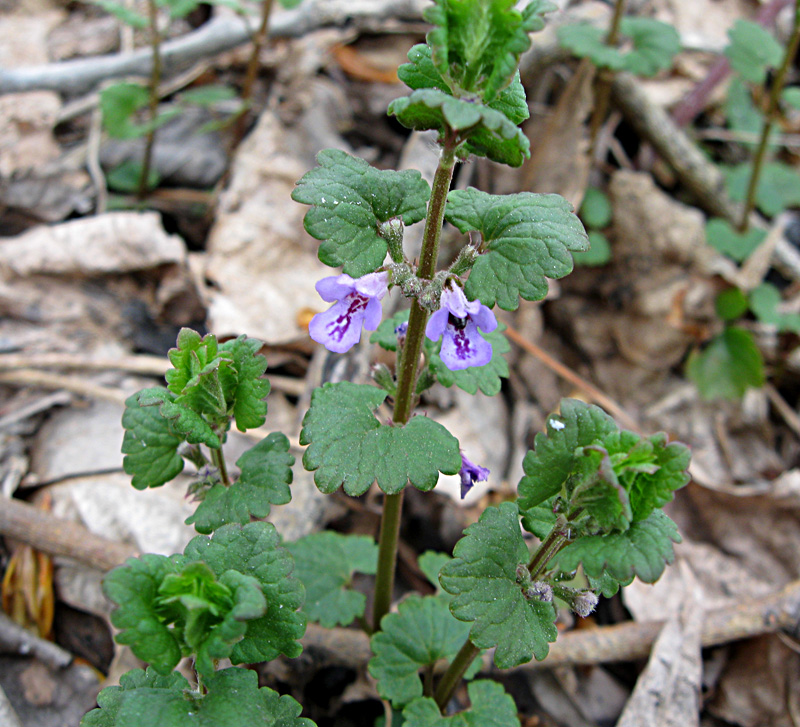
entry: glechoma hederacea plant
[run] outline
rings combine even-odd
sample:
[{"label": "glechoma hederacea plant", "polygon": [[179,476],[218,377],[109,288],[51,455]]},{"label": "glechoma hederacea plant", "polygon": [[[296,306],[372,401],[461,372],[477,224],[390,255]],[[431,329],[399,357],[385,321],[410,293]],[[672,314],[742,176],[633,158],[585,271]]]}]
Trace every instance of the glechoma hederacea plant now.
[{"label": "glechoma hederacea plant", "polygon": [[[359,622],[371,636],[373,655],[368,667],[380,695],[402,713],[406,727],[445,725],[444,711],[461,679],[475,676],[481,650],[493,648],[495,665],[507,669],[547,655],[559,602],[583,617],[593,610],[598,594],[611,595],[637,577],[653,583],[672,559],[678,530],[661,509],[687,481],[688,450],[661,434],[647,438],[619,429],[604,411],[576,400],[564,400],[526,456],[518,498],[486,509],[449,554],[429,553],[420,556],[420,567],[437,587],[436,596],[409,595],[390,613],[403,493],[408,485],[430,492],[441,474],[461,474],[462,492],[490,476],[443,426],[414,409],[433,382],[496,395],[508,370],[502,355],[509,348],[491,308],[516,309],[520,299],[543,299],[550,279],[571,272],[571,252],[587,249],[586,233],[568,203],[559,196],[524,193],[498,196],[471,189],[449,191],[455,162],[475,154],[517,167],[528,156],[528,141],[517,126],[529,115],[516,64],[552,5],[534,0],[518,11],[513,0],[436,0],[424,15],[433,26],[426,43],[413,47],[399,74],[412,93],[391,103],[389,112],[410,129],[436,129],[442,151],[432,187],[415,171],[380,171],[339,150],[322,151],[317,166],[299,181],[293,198],[309,206],[304,226],[320,242],[319,259],[343,272],[319,281],[318,292],[332,306],[311,321],[310,336],[334,352],[347,351],[369,330],[373,342],[397,354],[397,369],[375,368],[375,385],[329,382],[315,391],[302,427],[303,461],[321,491],[363,495],[375,482],[384,494],[379,541],[323,531],[286,544],[266,518],[272,506],[289,502],[293,460],[285,435],[273,432],[236,461],[237,474],[228,468],[222,448],[232,422],[242,431],[263,425],[269,387],[259,341],[245,337],[219,344],[214,336],[183,329],[171,354],[166,388],[149,388],[127,399],[123,463],[137,489],[160,486],[180,474],[186,459],[198,469],[193,491],[200,503],[190,521],[199,532],[180,555],[133,558],[107,575],[103,588],[113,603],[117,640],[151,665],[123,676],[121,686],[106,688],[82,723],[87,727],[310,725],[296,700],[258,686],[255,672],[218,663],[246,664],[299,654],[307,619],[329,628]],[[455,724],[520,725],[513,700],[497,682],[481,679],[468,684],[471,706]],[[445,220],[469,239],[448,269],[437,270],[439,239]],[[353,572],[376,574],[373,618],[365,617],[365,596],[349,588]],[[410,309],[381,322],[381,301],[392,286],[411,300]],[[403,228],[424,221],[423,242],[415,262],[403,255]],[[174,670],[184,656],[194,657],[195,684]],[[374,413],[388,399],[392,418],[381,422]],[[566,585],[580,565],[585,580]],[[531,549],[522,528],[539,540]]]}]

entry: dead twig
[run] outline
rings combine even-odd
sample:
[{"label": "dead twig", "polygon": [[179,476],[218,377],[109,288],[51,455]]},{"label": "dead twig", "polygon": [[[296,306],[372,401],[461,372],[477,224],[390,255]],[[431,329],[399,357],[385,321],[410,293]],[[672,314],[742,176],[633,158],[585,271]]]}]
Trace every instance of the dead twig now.
[{"label": "dead twig", "polygon": [[[45,664],[55,669],[67,667],[73,660],[73,655],[52,642],[37,636],[27,629],[16,623],[0,611],[0,653],[30,656],[35,657]],[[0,719],[0,724],[7,724]]]},{"label": "dead twig", "polygon": [[507,326],[505,333],[507,337],[519,346],[536,357],[546,366],[559,376],[568,381],[588,395],[592,400],[606,409],[626,427],[636,432],[641,432],[641,428],[637,421],[624,410],[619,404],[575,372],[554,358],[538,346],[526,339],[511,326]]},{"label": "dead twig", "polygon": [[74,377],[70,377],[39,370],[27,369],[21,369],[10,371],[0,371],[0,383],[15,386],[34,386],[46,389],[65,390],[88,398],[123,403],[128,396],[122,390],[96,384]]}]

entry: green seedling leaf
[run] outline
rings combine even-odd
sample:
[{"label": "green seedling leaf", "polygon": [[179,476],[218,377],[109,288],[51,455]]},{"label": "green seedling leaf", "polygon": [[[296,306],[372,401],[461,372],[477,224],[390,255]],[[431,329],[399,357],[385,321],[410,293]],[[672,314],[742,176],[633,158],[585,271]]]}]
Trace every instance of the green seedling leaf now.
[{"label": "green seedling leaf", "polygon": [[103,121],[103,126],[111,137],[121,139],[138,138],[141,134],[140,129],[132,122],[132,118],[137,111],[147,106],[149,99],[149,93],[146,87],[137,83],[122,82],[108,86],[101,91],[99,104]]},{"label": "green seedling leaf", "polygon": [[260,340],[242,335],[234,340],[228,341],[219,346],[220,355],[223,356],[219,374],[227,409],[233,416],[237,427],[241,432],[262,426],[266,420],[267,404],[264,400],[270,390],[270,384],[263,376],[267,367],[266,358],[258,353],[263,344]]},{"label": "green seedling leaf", "polygon": [[715,309],[718,316],[725,321],[731,321],[741,317],[747,312],[749,305],[748,300],[744,293],[738,288],[728,288],[720,293],[715,300]]},{"label": "green seedling leaf", "polygon": [[739,19],[728,32],[730,43],[723,52],[729,60],[733,69],[746,80],[755,84],[764,85],[768,69],[778,67],[783,56],[783,49],[780,43],[766,30],[755,22]]},{"label": "green seedling leaf", "polygon": [[258,688],[258,675],[249,669],[227,668],[210,674],[203,680],[204,694],[194,691],[185,677],[175,671],[162,677],[154,669],[129,671],[120,678],[120,686],[107,687],[98,694],[98,707],[87,714],[81,722],[81,727],[203,727],[240,727],[244,725],[257,725],[265,727],[315,727],[311,720],[299,717],[303,707],[289,696],[282,696],[267,687]]},{"label": "green seedling leaf", "polygon": [[[778,162],[771,162],[763,166],[756,191],[756,205],[766,216],[773,217],[788,207],[800,205],[800,177],[797,172],[792,166]],[[733,201],[745,201],[751,173],[751,165],[746,163],[736,167],[724,169],[729,195]]]},{"label": "green seedling leaf", "polygon": [[221,440],[201,415],[189,408],[178,403],[177,398],[169,390],[159,387],[155,387],[138,392],[138,400],[141,407],[158,407],[161,416],[168,420],[170,428],[178,435],[190,443],[195,444],[203,443],[212,448],[217,449],[221,447]]},{"label": "green seedling leaf", "polygon": [[292,469],[295,459],[289,452],[289,441],[282,433],[272,433],[241,456],[235,464],[241,469],[241,476],[228,487],[222,484],[216,484],[205,493],[194,514],[186,520],[186,524],[193,524],[198,532],[208,534],[225,524],[232,523],[247,524],[253,518],[266,518],[269,514],[271,505],[282,505],[291,501],[290,486],[293,478]]},{"label": "green seedling leaf", "polygon": [[295,574],[302,582],[306,590],[306,599],[303,610],[311,621],[317,622],[325,628],[332,628],[337,625],[347,626],[355,619],[364,615],[366,600],[364,594],[351,589],[352,575],[357,572],[373,575],[377,567],[377,546],[371,536],[345,535],[330,531],[308,535],[293,543],[286,543],[295,560]]},{"label": "green seedling leaf", "polygon": [[[143,172],[143,168],[140,162],[131,159],[123,162],[106,174],[106,182],[110,190],[130,194],[138,191],[140,181]],[[160,182],[161,178],[157,170],[151,167],[149,172],[146,186],[148,190],[152,190],[156,188]]]},{"label": "green seedling leaf", "polygon": [[708,220],[706,227],[706,241],[715,249],[739,262],[745,261],[766,237],[766,230],[753,228],[744,233],[739,232],[726,220],[718,218]]},{"label": "green seedling leaf", "polygon": [[547,424],[547,432],[537,434],[533,451],[528,452],[523,462],[523,468],[526,474],[519,483],[519,505],[523,513],[558,495],[561,510],[568,513],[578,508],[592,519],[582,524],[590,531],[625,530],[630,523],[646,519],[653,510],[672,500],[674,491],[688,483],[689,451],[680,443],[668,443],[664,433],[645,438],[634,433],[618,429],[612,419],[599,408],[576,400],[566,399],[561,402],[561,415],[550,415]]},{"label": "green seedling leaf", "polygon": [[633,50],[623,55],[623,69],[640,76],[652,76],[661,71],[671,67],[674,56],[679,52],[681,47],[679,35],[674,27],[666,23],[653,19],[627,16],[622,18],[620,25],[621,34],[630,38],[634,46]]},{"label": "green seedling leaf", "polygon": [[795,109],[800,109],[800,87],[792,87],[786,88],[782,91],[781,99],[783,103]]},{"label": "green seedling leaf", "polygon": [[362,160],[335,149],[326,149],[317,154],[318,166],[300,179],[292,195],[295,201],[312,206],[303,219],[305,228],[312,237],[322,241],[319,251],[319,260],[332,267],[342,266],[345,273],[357,277],[372,272],[381,265],[387,253],[387,242],[378,232],[380,224],[398,216],[406,226],[418,222],[425,217],[431,188],[417,171],[377,170]]},{"label": "green seedling leaf", "polygon": [[121,632],[116,636],[118,643],[130,645],[136,655],[148,662],[160,673],[167,674],[176,666],[181,656],[196,655],[196,668],[203,676],[214,672],[214,660],[230,656],[235,643],[239,641],[247,630],[246,622],[264,615],[266,604],[257,579],[232,571],[225,572],[218,579],[206,563],[188,562],[181,556],[166,557],[148,554],[139,559],[129,559],[125,565],[112,571],[104,581],[104,592],[117,606],[112,615],[112,622]]},{"label": "green seedling leaf", "polygon": [[592,267],[604,265],[611,261],[612,253],[609,241],[603,234],[591,229],[588,233],[589,249],[585,251],[577,251],[572,253],[573,261],[576,266]]},{"label": "green seedling leaf", "polygon": [[428,697],[416,699],[403,710],[404,727],[519,727],[520,723],[517,714],[517,709],[512,697],[505,692],[503,686],[497,682],[486,680],[479,680],[467,685],[468,694],[472,705],[470,709],[450,716],[443,716],[434,700]]},{"label": "green seedling leaf", "polygon": [[707,399],[723,398],[728,399],[737,399],[742,397],[749,387],[757,388],[763,386],[765,378],[763,358],[751,333],[739,327],[729,326],[703,349],[699,351],[695,350],[689,356],[686,367],[686,374],[695,384],[703,397]]},{"label": "green seedling leaf", "polygon": [[196,536],[187,546],[184,552],[187,561],[204,561],[216,574],[232,570],[257,579],[266,600],[267,610],[263,616],[247,622],[247,630],[242,640],[234,645],[230,658],[234,664],[268,661],[282,654],[294,659],[303,650],[299,640],[305,632],[306,617],[297,610],[303,605],[304,589],[302,583],[292,575],[293,561],[289,551],[279,546],[280,538],[272,523],[255,522],[243,526],[232,524],[218,529],[212,537]]},{"label": "green seedling leaf", "polygon": [[114,0],[91,0],[93,3],[115,17],[123,23],[135,29],[143,29],[147,28],[149,24],[146,17],[127,6]]},{"label": "green seedling leaf", "polygon": [[554,511],[556,500],[556,495],[522,512],[522,525],[526,531],[530,532],[542,541],[548,536],[555,526],[557,521],[557,517]]},{"label": "green seedling leaf", "polygon": [[433,88],[424,88],[412,92],[409,96],[398,98],[389,104],[388,113],[395,116],[402,125],[408,128],[420,130],[434,129],[438,131],[441,139],[448,128],[467,141],[464,151],[466,155],[473,154],[515,167],[520,166],[529,155],[530,142],[521,130],[502,112],[476,101],[463,100]]},{"label": "green seedling leaf", "polygon": [[491,195],[472,188],[449,192],[445,218],[463,233],[474,231],[480,232],[487,250],[477,260],[466,283],[465,292],[469,299],[478,299],[490,308],[495,304],[506,310],[516,310],[520,296],[527,300],[544,299],[548,289],[547,278],[560,278],[571,272],[573,265],[570,251],[588,250],[588,239],[581,223],[568,202],[560,196],[525,193],[505,195]]},{"label": "green seedling leaf", "polygon": [[187,105],[208,106],[214,106],[222,102],[229,101],[235,99],[238,95],[235,89],[229,86],[217,84],[217,85],[212,84],[193,89],[183,92],[180,96],[180,102]]},{"label": "green seedling leaf", "polygon": [[612,216],[612,209],[607,195],[595,187],[589,187],[586,191],[578,213],[581,220],[587,228],[600,229],[607,227],[610,224]]},{"label": "green seedling leaf", "polygon": [[452,560],[451,556],[445,553],[430,551],[426,551],[418,557],[418,564],[424,575],[437,589],[437,594],[442,594],[442,590],[439,581],[439,574],[443,566]]},{"label": "green seedling leaf", "polygon": [[734,76],[729,85],[725,103],[725,115],[730,129],[752,135],[752,141],[741,141],[740,143],[750,146],[756,145],[764,122],[763,114],[753,101],[751,91],[747,84],[738,76]]},{"label": "green seedling leaf", "polygon": [[545,25],[540,15],[555,8],[552,4],[538,0],[529,3],[522,12],[515,10],[516,0],[434,0],[435,4],[424,12],[425,19],[436,27],[428,33],[427,40],[432,52],[433,65],[457,96],[478,96],[487,103],[495,99],[499,92],[510,84],[517,70],[520,57],[531,45],[529,34],[542,29]]},{"label": "green seedling leaf", "polygon": [[527,567],[530,555],[521,534],[517,505],[506,501],[498,507],[488,507],[477,522],[466,529],[465,534],[455,547],[453,561],[444,566],[440,575],[441,586],[454,597],[450,607],[456,619],[472,623],[470,639],[474,645],[482,649],[496,647],[494,662],[500,668],[509,668],[529,661],[533,655],[538,660],[545,659],[549,649],[548,643],[556,640],[555,611],[552,603],[526,597],[516,575],[519,564]]},{"label": "green seedling leaf", "polygon": [[427,491],[435,487],[439,474],[456,474],[462,466],[458,442],[443,426],[424,416],[415,416],[403,427],[380,423],[373,413],[386,398],[387,393],[372,386],[342,382],[323,386],[314,391],[309,409],[304,418],[300,439],[301,444],[309,445],[303,457],[305,470],[314,471],[315,484],[323,493],[332,493],[342,486],[347,494],[355,496],[365,493],[374,480],[388,494],[399,493],[409,482],[420,490]]},{"label": "green seedling leaf", "polygon": [[749,293],[749,306],[758,319],[765,323],[776,326],[779,331],[789,331],[800,334],[800,314],[783,312],[781,308],[783,301],[779,290],[773,285],[769,283],[762,283]]},{"label": "green seedling leaf", "polygon": [[606,33],[603,29],[587,24],[563,25],[556,32],[561,45],[578,57],[589,58],[596,66],[613,70],[626,70],[638,75],[651,76],[670,67],[674,56],[680,49],[680,38],[672,26],[652,19],[624,17],[620,25],[620,34],[632,41],[633,49],[625,53],[606,44]]},{"label": "green seedling leaf", "polygon": [[[499,323],[497,328],[492,333],[482,333],[483,338],[492,345],[492,360],[482,367],[472,367],[452,372],[442,361],[437,352],[430,355],[430,366],[438,381],[444,386],[448,387],[455,385],[470,394],[474,394],[480,389],[486,396],[494,396],[500,392],[502,384],[501,378],[507,378],[509,373],[508,365],[503,355],[510,350],[510,345],[503,332],[506,327],[503,323]],[[441,348],[439,343],[436,348]]]},{"label": "green seedling leaf", "polygon": [[418,671],[425,666],[432,666],[441,659],[452,660],[466,640],[470,629],[469,625],[453,617],[448,606],[450,599],[439,596],[421,597],[413,593],[399,604],[397,612],[386,615],[381,622],[381,630],[371,638],[371,647],[374,655],[369,664],[369,672],[378,681],[377,688],[382,698],[391,701],[393,706],[398,708],[423,695],[423,686]]},{"label": "green seedling leaf", "polygon": [[157,407],[144,407],[139,404],[139,393],[129,397],[126,401],[122,422],[125,432],[121,450],[124,455],[123,466],[125,472],[133,476],[132,484],[137,490],[160,486],[173,479],[182,472],[184,464],[177,450],[184,439],[172,432],[168,419],[163,417]]},{"label": "green seedling leaf", "polygon": [[561,550],[551,562],[551,566],[564,572],[572,572],[581,564],[585,573],[590,579],[597,579],[606,592],[614,589],[613,581],[622,585],[630,583],[634,575],[647,583],[654,583],[661,575],[666,565],[674,560],[673,544],[682,541],[673,521],[660,510],[654,510],[646,519],[635,523],[626,532],[584,537],[578,539]]}]

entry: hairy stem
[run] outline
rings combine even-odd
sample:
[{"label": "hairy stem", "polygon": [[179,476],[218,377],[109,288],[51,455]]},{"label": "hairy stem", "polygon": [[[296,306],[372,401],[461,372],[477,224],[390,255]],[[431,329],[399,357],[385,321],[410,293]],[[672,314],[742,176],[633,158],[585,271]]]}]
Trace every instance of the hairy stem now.
[{"label": "hairy stem", "polygon": [[219,471],[222,484],[228,488],[231,484],[227,470],[224,454],[221,448],[219,449],[210,449],[212,463]]},{"label": "hairy stem", "polygon": [[434,697],[438,707],[443,712],[467,669],[481,651],[467,638],[464,644],[448,667],[435,690]]},{"label": "hairy stem", "polygon": [[[611,70],[601,70],[595,83],[594,93],[595,99],[594,110],[590,122],[590,157],[593,153],[599,131],[608,109],[610,99],[612,75]],[[615,5],[614,12],[608,34],[605,41],[606,45],[613,47],[618,43],[620,24],[625,11],[626,0],[617,0]]]},{"label": "hairy stem", "polygon": [[149,25],[152,57],[152,65],[149,84],[149,108],[148,119],[150,126],[146,138],[137,193],[137,197],[141,200],[147,195],[152,156],[156,133],[155,120],[158,112],[159,94],[159,88],[162,72],[162,62],[160,50],[160,35],[158,27],[158,9],[155,0],[148,0]]},{"label": "hairy stem", "polygon": [[539,546],[532,556],[528,566],[532,579],[535,580],[542,575],[548,563],[557,552],[567,544],[568,540],[561,528],[557,526]]},{"label": "hairy stem", "polygon": [[[402,491],[396,495],[385,494],[379,539],[379,550],[372,623],[375,630],[379,630],[381,620],[390,608],[393,590],[403,495]],[[455,153],[456,141],[454,137],[447,137],[434,178],[423,237],[418,277],[432,279],[435,272],[446,200],[455,164]],[[414,395],[428,312],[414,300],[411,307],[407,332],[398,367],[398,381],[393,414],[393,423],[398,426],[406,424],[410,418],[414,403]]]},{"label": "hairy stem", "polygon": [[761,133],[750,176],[745,204],[739,226],[740,232],[746,232],[749,226],[749,218],[755,207],[757,187],[766,157],[769,136],[778,114],[780,98],[788,71],[791,67],[800,45],[800,0],[796,0],[793,28],[781,65],[775,76],[770,92],[768,104],[764,117]]}]

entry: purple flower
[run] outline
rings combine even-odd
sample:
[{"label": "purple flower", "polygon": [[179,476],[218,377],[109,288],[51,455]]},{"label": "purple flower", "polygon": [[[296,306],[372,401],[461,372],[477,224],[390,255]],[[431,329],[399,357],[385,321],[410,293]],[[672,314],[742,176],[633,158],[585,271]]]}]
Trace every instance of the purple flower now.
[{"label": "purple flower", "polygon": [[486,365],[492,359],[492,347],[479,333],[479,328],[485,332],[492,332],[497,326],[497,321],[492,311],[478,300],[468,302],[461,288],[455,285],[443,289],[440,302],[440,309],[433,314],[427,324],[426,336],[434,341],[443,335],[443,339],[439,356],[447,368],[453,371]]},{"label": "purple flower", "polygon": [[482,467],[471,462],[462,452],[461,454],[462,462],[462,466],[459,472],[461,480],[461,499],[464,499],[476,482],[486,481],[490,473],[489,469]]},{"label": "purple flower", "polygon": [[321,297],[328,302],[336,302],[328,310],[313,317],[309,325],[309,335],[315,341],[322,344],[329,350],[336,353],[344,353],[360,341],[362,324],[366,330],[374,331],[381,321],[382,313],[380,301],[388,291],[388,272],[378,272],[368,274],[356,279],[346,274],[323,278],[315,286]]}]

